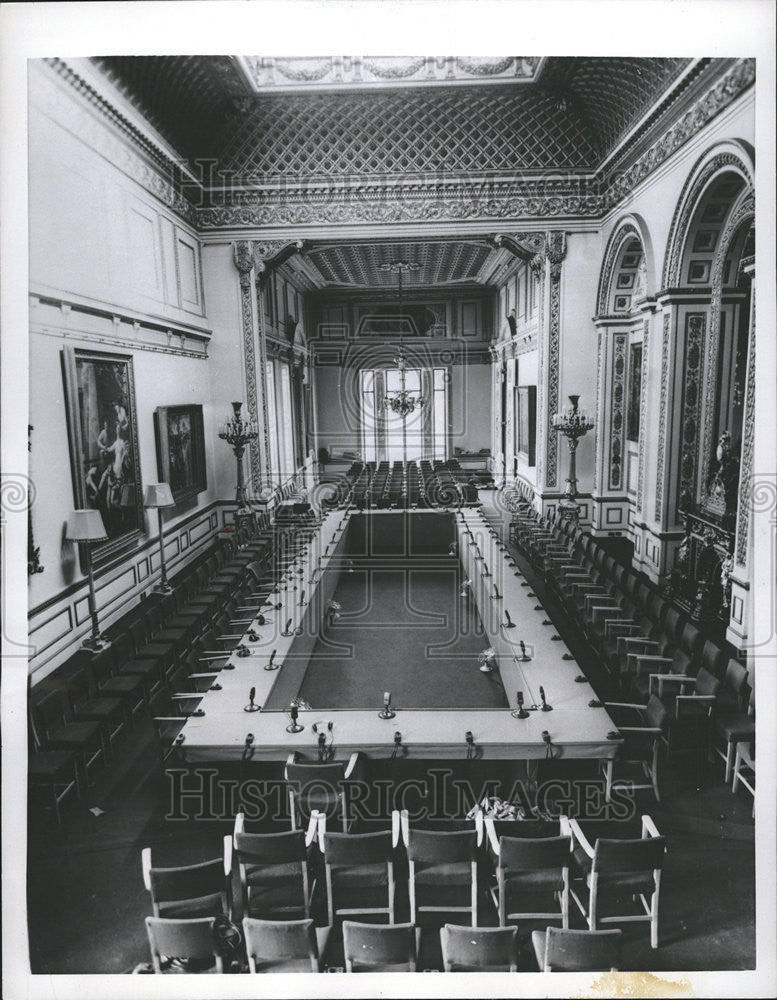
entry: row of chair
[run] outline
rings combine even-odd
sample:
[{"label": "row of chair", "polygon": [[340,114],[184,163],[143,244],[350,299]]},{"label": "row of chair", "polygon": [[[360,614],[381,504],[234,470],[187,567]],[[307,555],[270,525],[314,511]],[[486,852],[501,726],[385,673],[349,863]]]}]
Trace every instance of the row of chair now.
[{"label": "row of chair", "polygon": [[[415,924],[423,914],[459,914],[477,927],[479,878],[487,879],[500,926],[522,921],[555,920],[568,929],[570,899],[576,903],[592,931],[601,923],[641,920],[650,922],[652,947],[658,946],[658,910],[665,844],[650,816],[642,816],[641,837],[604,836],[591,841],[577,821],[561,816],[558,821],[497,821],[478,812],[472,822],[463,821],[453,829],[426,829],[409,824],[406,812],[395,811],[387,830],[362,833],[328,831],[325,814],[313,812],[306,831],[248,832],[242,812],[236,816],[233,834],[223,839],[223,855],[200,864],[173,868],[154,867],[149,847],[142,850],[143,881],[151,895],[154,917],[187,918],[218,915],[258,917],[262,919],[310,918],[316,885],[324,881],[328,924],[357,915],[380,916],[395,924],[396,868],[406,868],[410,919]],[[625,890],[641,904],[637,911],[602,916],[601,908],[616,903]],[[231,885],[234,858],[239,876],[239,898],[232,900]]]},{"label": "row of chair", "polygon": [[642,757],[657,796],[656,767],[657,741],[667,749],[690,748],[704,754],[709,744],[726,763],[725,781],[732,781],[736,744],[750,742],[754,733],[754,691],[746,667],[726,654],[641,574],[623,566],[590,535],[584,533],[571,522],[538,518],[526,497],[510,497],[514,515],[511,524],[511,537],[554,591],[571,619],[576,623],[607,670],[615,689],[629,700],[612,701],[606,706],[626,718],[624,724],[635,731],[622,750]]},{"label": "row of chair", "polygon": [[[245,917],[241,923],[247,968],[250,973],[286,973],[335,971],[322,963],[330,928],[316,928],[311,918],[292,921],[271,921]],[[346,920],[343,925],[344,972],[417,972],[420,931],[413,923],[379,925]],[[613,971],[619,968],[622,931],[618,930],[599,931],[569,930],[550,927],[532,933],[532,943],[539,970],[544,972]],[[206,971],[224,972],[224,956],[216,918],[174,919],[147,917],[146,924],[153,966],[155,973],[165,972],[174,961],[202,962]],[[519,972],[517,928],[509,927],[471,929],[446,923],[439,931],[444,972]]]},{"label": "row of chair", "polygon": [[[277,549],[286,559],[293,546],[300,547],[309,533],[275,532],[266,519],[255,521],[253,536],[234,534],[217,542],[205,555],[175,577],[171,594],[152,594],[105,631],[111,644],[95,653],[82,648],[31,690],[29,700],[29,779],[31,787],[44,791],[59,823],[61,802],[72,791],[79,797],[94,765],[112,761],[116,741],[129,733],[139,712],[145,709],[158,718],[182,718],[181,726],[196,707],[196,697],[213,682],[213,665],[222,666],[225,660],[223,640],[229,641],[237,627],[242,631],[259,606],[254,598],[257,587],[269,587],[283,562],[275,554]],[[213,644],[220,659],[207,660]],[[203,673],[203,662],[210,668]]]}]

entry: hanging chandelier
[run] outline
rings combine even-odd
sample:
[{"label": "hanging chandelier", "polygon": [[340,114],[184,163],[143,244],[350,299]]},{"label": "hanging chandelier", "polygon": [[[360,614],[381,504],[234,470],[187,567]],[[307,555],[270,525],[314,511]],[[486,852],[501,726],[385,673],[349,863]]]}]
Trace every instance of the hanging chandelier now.
[{"label": "hanging chandelier", "polygon": [[420,264],[416,262],[397,260],[379,264],[380,269],[397,274],[398,283],[399,325],[399,337],[400,341],[397,356],[393,359],[393,363],[399,372],[400,378],[400,390],[387,391],[383,401],[383,407],[390,410],[404,421],[409,416],[417,409],[421,409],[425,404],[425,399],[419,394],[407,389],[406,382],[407,360],[403,343],[402,284],[403,273],[420,269]]}]

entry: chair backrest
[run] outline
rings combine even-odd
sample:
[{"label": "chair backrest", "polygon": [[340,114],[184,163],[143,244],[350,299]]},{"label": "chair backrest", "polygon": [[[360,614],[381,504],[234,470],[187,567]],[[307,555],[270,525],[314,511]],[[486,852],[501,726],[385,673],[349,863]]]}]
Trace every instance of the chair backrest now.
[{"label": "chair backrest", "polygon": [[672,643],[676,642],[679,631],[683,622],[681,614],[674,608],[670,607],[667,611],[663,622],[665,634]]},{"label": "chair backrest", "polygon": [[327,864],[339,866],[348,866],[378,864],[390,862],[393,856],[392,833],[389,831],[361,834],[326,832],[324,836],[324,857]]},{"label": "chair backrest", "polygon": [[544,971],[609,971],[618,968],[622,935],[620,930],[593,931],[577,930],[567,930],[549,926],[546,931],[544,965]]},{"label": "chair backrest", "polygon": [[696,676],[695,693],[700,695],[711,696],[716,695],[721,683],[719,679],[702,665],[699,670]]},{"label": "chair backrest", "polygon": [[274,921],[245,917],[242,922],[250,972],[319,972],[319,959],[317,941],[312,919],[285,921]]},{"label": "chair backrest", "polygon": [[388,925],[368,924],[345,920],[342,925],[346,971],[351,972],[360,967],[373,971],[384,969],[416,971],[416,955],[415,926],[409,923]]},{"label": "chair backrest", "polygon": [[693,660],[698,654],[703,641],[703,634],[697,627],[690,623],[686,623],[682,631],[680,639],[680,646]]},{"label": "chair backrest", "polygon": [[445,971],[517,971],[517,926],[501,927],[475,928],[446,924],[440,930],[441,949]]},{"label": "chair backrest", "polygon": [[476,855],[477,835],[475,831],[466,831],[460,832],[417,830],[411,828],[408,832],[407,856],[410,861],[432,863],[445,863],[466,862],[475,860]]},{"label": "chair backrest", "polygon": [[44,746],[52,733],[63,724],[67,716],[67,707],[61,691],[57,689],[52,689],[40,695],[36,695],[31,703],[34,720],[38,735]]},{"label": "chair backrest", "polygon": [[234,846],[237,853],[239,863],[250,865],[262,865],[287,864],[306,861],[307,857],[304,832],[300,830],[275,833],[250,833],[241,831],[234,835]]},{"label": "chair backrest", "polygon": [[507,837],[512,838],[528,838],[532,839],[543,838],[554,838],[559,836],[560,826],[558,820],[528,819],[524,820],[494,820],[493,825],[495,834],[497,838]]},{"label": "chair backrest", "polygon": [[568,867],[570,862],[570,838],[561,836],[535,839],[506,837],[502,836],[499,842],[500,846],[499,865],[503,870],[516,871],[547,869]]},{"label": "chair backrest", "polygon": [[223,857],[192,865],[162,868],[151,866],[150,853],[146,856],[148,860],[147,878],[156,916],[160,915],[159,907],[172,903],[176,903],[176,916],[182,918],[188,916],[201,916],[207,913],[227,913],[228,904],[226,880]]},{"label": "chair backrest", "polygon": [[646,725],[650,727],[663,728],[668,715],[666,707],[657,695],[652,694],[649,699],[644,711],[644,717]]},{"label": "chair backrest", "polygon": [[748,676],[748,672],[747,668],[734,658],[730,658],[726,666],[724,678],[724,687],[731,692],[741,697],[743,689],[747,682]]},{"label": "chair backrest", "polygon": [[169,919],[153,917],[146,917],[146,924],[150,948],[155,971],[161,972],[161,955],[170,958],[203,959],[213,959],[217,972],[223,972],[223,963],[217,948],[214,933],[214,917],[195,919]]},{"label": "chair backrest", "polygon": [[628,840],[608,839],[598,838],[594,848],[593,871],[611,874],[624,874],[651,871],[662,868],[666,845],[664,836]]}]

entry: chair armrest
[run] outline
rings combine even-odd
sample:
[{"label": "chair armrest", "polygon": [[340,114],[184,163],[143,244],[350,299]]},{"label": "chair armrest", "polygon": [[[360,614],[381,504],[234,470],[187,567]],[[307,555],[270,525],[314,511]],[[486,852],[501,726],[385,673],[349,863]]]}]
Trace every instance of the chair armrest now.
[{"label": "chair armrest", "polygon": [[623,637],[622,640],[626,645],[634,645],[639,644],[643,646],[648,646],[654,648],[658,648],[658,644],[657,641],[642,637],[636,636],[634,637]]},{"label": "chair armrest", "polygon": [[566,815],[562,814],[559,817],[560,835],[570,837],[570,841],[572,841],[572,833],[569,819]]},{"label": "chair armrest", "polygon": [[603,702],[603,707],[607,708],[610,707],[618,707],[631,708],[640,710],[644,710],[645,706],[644,704],[636,703],[630,703],[606,701],[607,702]]},{"label": "chair armrest", "polygon": [[359,760],[359,752],[354,752],[351,756],[348,764],[345,770],[344,774],[344,778],[346,779],[350,778]]},{"label": "chair armrest", "polygon": [[224,871],[225,877],[230,878],[232,873],[232,837],[229,835],[225,835],[223,839],[223,855]]},{"label": "chair armrest", "polygon": [[243,812],[240,812],[236,815],[233,832],[233,836],[235,837],[239,834],[244,832],[245,824],[245,816]]},{"label": "chair armrest", "polygon": [[661,836],[652,818],[648,815],[642,815],[642,838],[651,837],[657,837]]},{"label": "chair armrest", "polygon": [[495,830],[493,817],[489,816],[485,818],[485,826],[488,842],[494,854],[498,857],[500,853],[499,841]]},{"label": "chair armrest", "polygon": [[653,655],[629,654],[629,660],[634,659],[636,663],[636,671],[640,676],[643,672],[642,667],[646,664],[648,669],[652,666],[657,666],[664,663],[669,668],[673,662],[671,659]]},{"label": "chair armrest", "polygon": [[624,639],[632,636],[636,633],[638,626],[627,619],[614,619],[605,621],[605,635],[611,638]]},{"label": "chair armrest", "polygon": [[141,859],[143,878],[145,887],[150,893],[151,889],[150,875],[151,863],[151,847],[143,847],[141,854]]},{"label": "chair armrest", "polygon": [[716,699],[716,695],[683,694],[678,694],[676,697],[676,717],[679,717],[679,708],[681,703],[688,702],[707,703],[711,705],[715,703]]},{"label": "chair armrest", "polygon": [[482,845],[484,836],[484,816],[481,809],[477,809],[475,816],[475,825],[477,836],[476,844],[479,848]]},{"label": "chair armrest", "polygon": [[617,726],[620,733],[652,733],[658,735],[662,733],[661,727],[633,726]]},{"label": "chair armrest", "polygon": [[663,692],[664,683],[676,683],[683,685],[690,683],[695,683],[695,678],[689,675],[666,673],[654,673],[649,675],[649,691],[653,690],[654,681],[658,681],[658,695],[661,696]]},{"label": "chair armrest", "polygon": [[403,842],[406,848],[409,846],[409,818],[407,809],[402,809],[400,812],[400,823]]},{"label": "chair armrest", "polygon": [[392,847],[396,848],[399,843],[401,835],[401,831],[400,814],[398,810],[394,809],[392,812]]},{"label": "chair armrest", "polygon": [[594,849],[580,828],[576,819],[570,817],[569,823],[572,834],[573,840],[578,842],[586,854],[592,859],[594,858]]},{"label": "chair armrest", "polygon": [[316,810],[312,810],[309,820],[309,823],[305,835],[305,846],[309,848],[316,838],[318,833],[319,819],[319,812]]},{"label": "chair armrest", "polygon": [[286,769],[289,765],[293,765],[296,761],[297,756],[296,752],[293,752],[288,755],[285,765],[284,774],[284,779],[288,781],[288,777]]},{"label": "chair armrest", "polygon": [[323,856],[325,847],[326,819],[326,812],[319,812],[314,810],[314,814],[316,814],[317,824],[317,835],[319,848]]}]

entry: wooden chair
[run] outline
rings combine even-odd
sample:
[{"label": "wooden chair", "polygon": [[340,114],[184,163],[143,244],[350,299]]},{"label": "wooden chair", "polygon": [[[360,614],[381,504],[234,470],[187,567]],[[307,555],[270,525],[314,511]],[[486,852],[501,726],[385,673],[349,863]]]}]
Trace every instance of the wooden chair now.
[{"label": "wooden chair", "polygon": [[517,927],[481,928],[469,928],[456,925],[446,924],[440,930],[440,935],[444,972],[518,972],[517,943]]},{"label": "wooden chair", "polygon": [[316,839],[318,831],[318,815],[312,815],[307,833],[300,830],[277,833],[251,833],[245,831],[245,818],[242,812],[236,816],[233,835],[233,845],[239,873],[242,916],[260,916],[264,918],[300,914],[306,918],[310,917],[311,900],[315,889],[315,879],[311,879],[309,860],[309,849]]},{"label": "wooden chair", "polygon": [[[319,843],[324,858],[327,892],[329,925],[333,925],[336,917],[344,915],[367,914],[388,914],[389,923],[394,924],[395,914],[394,904],[395,895],[394,855],[399,839],[399,823],[397,815],[392,831],[359,834],[326,832],[326,816],[319,814]],[[382,895],[387,905],[377,905]]]},{"label": "wooden chair", "polygon": [[415,972],[417,948],[416,929],[413,923],[382,925],[370,924],[346,920],[342,923],[346,972],[408,971]]},{"label": "wooden chair", "polygon": [[[169,919],[153,917],[146,917],[146,925],[153,966],[155,973],[162,973],[166,971],[171,959],[202,962],[208,961],[208,970],[219,974],[223,973],[223,962],[216,943],[213,917],[194,919]],[[194,971],[190,966],[187,971]]]},{"label": "wooden chair", "polygon": [[[571,833],[568,822],[564,816],[561,829],[565,831],[561,836],[536,838],[500,836],[497,841],[490,817],[485,822],[491,848],[497,859],[495,899],[501,927],[514,920],[560,919],[564,928],[568,927],[569,915],[569,872],[572,844]],[[558,909],[550,912],[537,912],[525,909],[525,900],[539,893],[552,895],[558,899]]]},{"label": "wooden chair", "polygon": [[232,863],[232,845],[230,836],[224,836],[223,841],[223,852],[222,857],[190,865],[170,867],[155,867],[152,862],[151,847],[144,847],[141,853],[141,860],[144,884],[151,896],[154,917],[173,919],[190,919],[220,914],[227,916],[230,910]]},{"label": "wooden chair", "polygon": [[289,921],[273,921],[244,917],[242,923],[249,969],[249,973],[308,973],[321,971],[320,956],[323,952],[325,939],[330,928],[315,929],[311,918]]},{"label": "wooden chair", "polygon": [[[598,838],[592,847],[575,819],[569,821],[576,846],[573,852],[580,879],[588,893],[588,906],[584,905],[574,888],[569,891],[586,920],[590,931],[597,930],[597,924],[642,921],[649,921],[652,947],[658,948],[659,897],[666,844],[649,815],[642,815],[642,837],[638,839]],[[627,894],[639,899],[644,913],[628,913],[603,917],[598,912],[603,897],[619,897]]]},{"label": "wooden chair", "polygon": [[[610,803],[613,788],[652,789],[658,803],[660,799],[658,776],[658,762],[660,746],[665,736],[667,720],[667,710],[662,701],[655,695],[651,695],[646,706],[637,703],[605,702],[604,706],[615,721],[623,741],[616,760],[609,759],[601,764],[605,777],[605,800]],[[641,782],[625,779],[615,779],[615,768],[617,764],[638,765],[647,781]]]},{"label": "wooden chair", "polygon": [[606,971],[617,971],[619,964],[622,932],[618,929],[602,931],[568,930],[549,927],[545,930],[536,930],[532,932],[532,942],[539,970],[546,972]]},{"label": "wooden chair", "polygon": [[289,799],[291,830],[307,826],[312,813],[323,813],[330,820],[339,819],[344,833],[348,831],[350,823],[346,782],[354,777],[359,760],[359,753],[353,753],[348,762],[324,763],[298,762],[294,753],[287,758],[284,773]]}]

